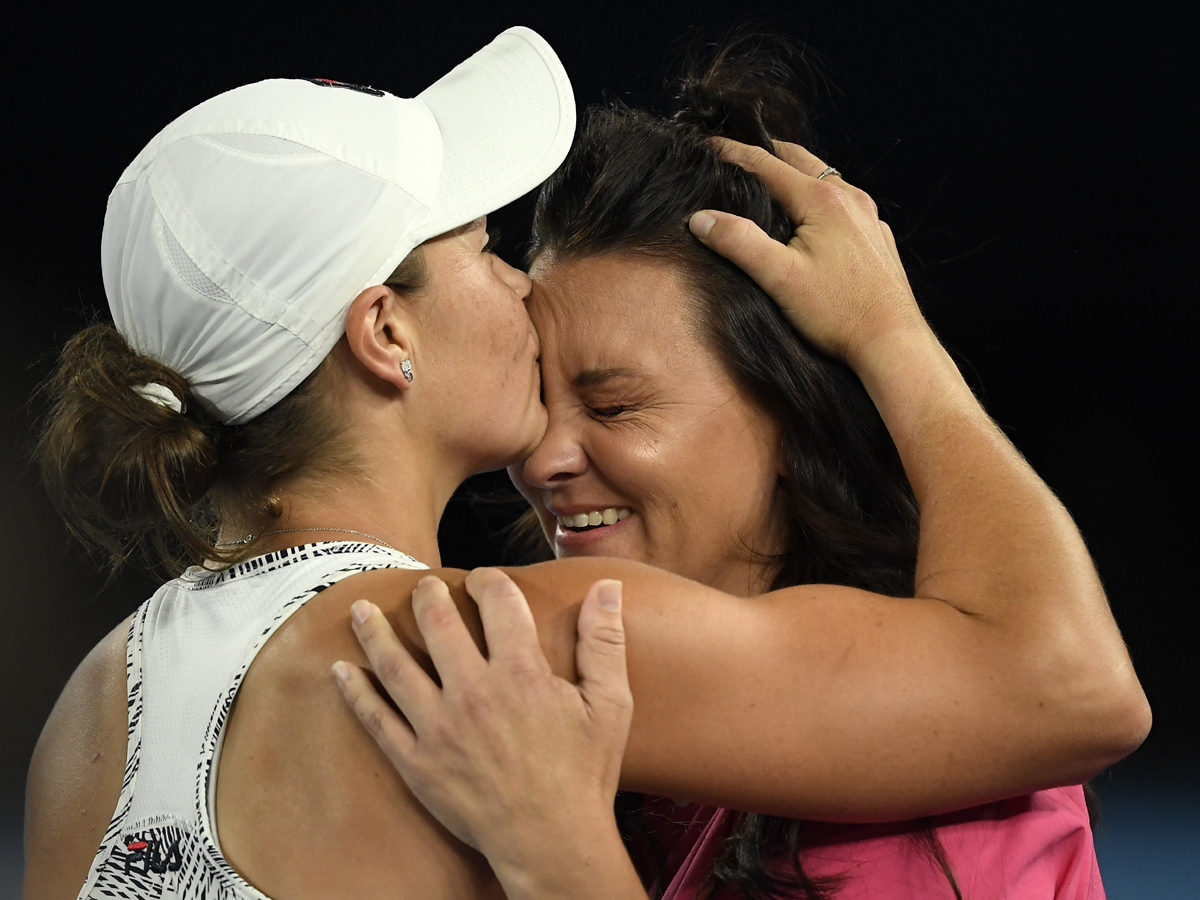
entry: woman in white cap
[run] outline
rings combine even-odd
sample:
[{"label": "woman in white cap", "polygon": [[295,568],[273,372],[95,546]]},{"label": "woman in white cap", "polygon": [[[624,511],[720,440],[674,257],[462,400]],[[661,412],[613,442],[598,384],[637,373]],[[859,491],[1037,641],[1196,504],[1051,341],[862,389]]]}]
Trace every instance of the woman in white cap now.
[{"label": "woman in white cap", "polygon": [[[263,82],[216,97],[169,125],[124,173],[110,200],[103,242],[104,279],[117,328],[92,327],[66,346],[38,455],[51,491],[78,531],[122,559],[140,545],[195,564],[143,605],[84,661],[52,713],[30,767],[27,896],[231,898],[537,896],[547,890],[460,844],[417,801],[338,697],[328,669],[338,659],[365,661],[347,624],[351,602],[365,596],[394,614],[420,656],[421,628],[464,636],[440,582],[421,578],[438,560],[436,525],[450,494],[470,473],[514,463],[532,454],[545,426],[537,365],[539,344],[525,311],[529,280],[488,253],[482,216],[544,180],[564,157],[574,126],[569,84],[550,48],[528,29],[511,30],[412,101],[336,82]],[[622,579],[640,710],[624,765],[630,785],[663,794],[696,790],[735,809],[776,794],[788,813],[890,818],[922,814],[1088,776],[1127,751],[1142,726],[1144,702],[1088,566],[1056,590],[1056,628],[1037,631],[1045,600],[1001,587],[983,593],[1000,612],[976,630],[960,612],[896,617],[882,596],[865,596],[897,628],[970,633],[971,639],[932,673],[897,648],[872,647],[877,662],[859,676],[863,706],[846,711],[795,702],[795,686],[822,678],[831,659],[794,652],[817,635],[826,647],[855,639],[858,615],[792,601],[846,589],[785,589],[747,607],[733,582],[720,591],[629,561],[560,560],[518,575],[539,610],[542,640],[561,671],[577,671],[597,717],[575,763],[606,772],[604,783],[562,801],[590,812],[610,781],[631,712],[619,636]],[[588,867],[613,860],[620,890],[641,891],[619,841],[580,827],[560,834],[559,857],[584,883],[550,886],[555,895],[588,896]],[[503,577],[485,570],[466,582],[480,606],[464,602],[476,640],[486,626],[495,648],[531,620]],[[993,502],[1010,523],[1033,530],[1072,561],[1083,552],[1071,526],[1039,484]],[[1041,572],[1046,551],[1021,545],[996,550],[995,565]],[[594,525],[638,527],[637,509],[561,510]],[[679,661],[697,657],[726,676],[680,691]],[[917,745],[888,746],[899,714],[936,727]],[[465,602],[464,573],[438,570]],[[375,621],[371,604],[355,605],[360,624]],[[968,531],[970,515],[960,514],[945,530]]]},{"label": "woman in white cap", "polygon": [[[490,254],[483,216],[538,186],[564,158],[576,126],[570,82],[551,48],[534,31],[514,27],[413,99],[335,81],[271,80],[238,88],[202,103],[164,128],[125,170],[110,197],[102,240],[103,275],[115,325],[87,328],[64,348],[39,455],[50,493],[76,529],[122,560],[136,548],[153,547],[168,560],[201,563],[170,583],[97,649],[66,690],[41,739],[30,776],[27,888],[30,897],[82,896],[260,896],[237,877],[218,847],[208,794],[234,698],[252,660],[276,628],[320,590],[358,572],[437,565],[436,525],[453,490],[472,472],[500,468],[534,447],[546,420],[539,398],[538,342],[525,308],[530,279]],[[363,846],[353,835],[324,823],[294,821],[283,805],[277,823],[294,848]],[[467,852],[427,857],[440,885],[487,866]],[[412,871],[409,883],[445,895]],[[359,453],[368,442],[383,453],[369,460]],[[409,848],[431,840],[428,822]]]}]

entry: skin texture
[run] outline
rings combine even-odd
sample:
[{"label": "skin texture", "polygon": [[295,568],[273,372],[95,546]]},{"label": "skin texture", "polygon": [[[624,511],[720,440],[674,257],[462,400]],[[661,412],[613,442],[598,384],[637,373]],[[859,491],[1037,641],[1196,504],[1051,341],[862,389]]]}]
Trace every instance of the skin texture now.
[{"label": "skin texture", "polygon": [[[826,313],[801,326],[845,338],[845,351],[885,417],[922,504],[918,596],[897,599],[834,586],[806,586],[747,598],[758,578],[734,552],[724,592],[630,560],[573,558],[508,572],[527,598],[551,673],[574,682],[579,607],[594,582],[605,577],[622,580],[628,675],[635,704],[620,780],[628,788],[758,811],[848,822],[908,818],[1085,779],[1133,749],[1148,728],[1148,711],[1085,549],[1068,515],[978,407],[953,365],[915,313],[899,264],[887,256],[888,236],[868,206],[828,180],[813,188],[808,177],[796,221],[825,223],[811,235],[798,231],[811,260],[775,257],[736,222],[707,238],[808,315],[827,298]],[[268,895],[281,898],[498,896],[501,888],[483,858],[442,829],[404,785],[386,754],[341,701],[330,668],[339,658],[366,667],[348,612],[360,597],[374,603],[419,664],[432,673],[423,630],[447,624],[452,599],[477,647],[484,644],[480,612],[465,590],[465,573],[437,568],[450,593],[414,610],[409,598],[424,572],[368,572],[327,589],[289,619],[251,666],[231,716],[219,769],[217,807],[223,849],[236,868]],[[336,537],[320,527],[357,528],[436,564],[436,525],[447,498],[469,470],[514,464],[533,450],[543,426],[533,370],[537,343],[513,324],[527,350],[512,357],[490,342],[493,329],[519,320],[529,284],[484,253],[480,228],[450,238],[446,251],[467,255],[462,270],[435,259],[429,288],[403,299],[386,288],[369,288],[353,304],[338,359],[347,375],[340,405],[363,468],[352,478],[279,485],[284,526],[314,530],[278,536],[278,546]],[[626,501],[641,516],[638,544],[668,558],[685,534],[669,511],[674,498],[654,495],[582,419],[577,451],[589,458],[579,482]],[[50,823],[66,822],[79,797],[68,793],[50,809],[32,810],[31,859],[49,860]],[[487,328],[454,322],[457,294],[437,273],[457,271],[496,303],[465,303],[463,316],[494,316]],[[64,773],[36,762],[30,781],[31,805]],[[485,431],[498,401],[522,412],[519,427]],[[48,733],[38,759],[49,760],[78,735],[69,727]],[[761,485],[778,476],[770,452],[750,454]],[[820,296],[796,296],[784,290],[796,280],[827,280]],[[845,309],[864,298],[891,302],[880,316]],[[739,537],[769,535],[717,509]],[[707,466],[674,489],[706,492]],[[648,432],[629,429],[634,455],[649,447]],[[839,270],[828,256],[856,255],[856,265]],[[736,413],[713,394],[706,401],[723,416]],[[449,359],[491,370],[451,372]],[[412,358],[415,380],[408,384],[398,366]],[[743,433],[751,451],[770,438]],[[75,757],[77,784],[92,784]],[[479,341],[479,353],[449,343]],[[557,484],[552,465],[540,477]]]},{"label": "skin texture", "polygon": [[25,897],[30,898],[76,898],[118,802],[125,768],[127,726],[126,643],[129,626],[128,618],[105,637],[79,665],[52,711],[35,748],[28,787],[25,829]]},{"label": "skin texture", "polygon": [[[534,266],[535,286],[529,309],[542,339],[548,430],[533,454],[509,471],[512,479],[537,512],[557,556],[608,556],[641,560],[741,597],[763,592],[773,572],[762,559],[783,549],[774,512],[781,500],[778,482],[785,471],[779,456],[779,432],[774,422],[737,390],[716,354],[700,340],[693,325],[693,302],[675,268],[629,257],[603,257]],[[627,506],[633,514],[614,525],[578,535],[558,526],[556,516]]]}]

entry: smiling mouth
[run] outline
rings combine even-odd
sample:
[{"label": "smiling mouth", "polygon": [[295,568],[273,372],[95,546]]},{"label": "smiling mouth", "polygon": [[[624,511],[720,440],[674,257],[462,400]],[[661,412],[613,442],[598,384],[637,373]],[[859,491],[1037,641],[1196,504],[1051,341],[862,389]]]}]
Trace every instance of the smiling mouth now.
[{"label": "smiling mouth", "polygon": [[614,524],[628,517],[632,512],[628,507],[609,508],[571,515],[557,517],[558,526],[564,530],[579,533]]}]

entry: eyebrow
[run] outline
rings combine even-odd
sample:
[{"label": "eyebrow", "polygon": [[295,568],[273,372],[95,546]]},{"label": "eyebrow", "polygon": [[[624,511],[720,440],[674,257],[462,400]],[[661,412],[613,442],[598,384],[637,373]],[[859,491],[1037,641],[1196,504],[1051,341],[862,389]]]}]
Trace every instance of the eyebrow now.
[{"label": "eyebrow", "polygon": [[572,386],[576,388],[593,387],[618,378],[643,378],[644,374],[637,370],[629,368],[610,368],[606,369],[591,369],[580,372],[572,381]]}]

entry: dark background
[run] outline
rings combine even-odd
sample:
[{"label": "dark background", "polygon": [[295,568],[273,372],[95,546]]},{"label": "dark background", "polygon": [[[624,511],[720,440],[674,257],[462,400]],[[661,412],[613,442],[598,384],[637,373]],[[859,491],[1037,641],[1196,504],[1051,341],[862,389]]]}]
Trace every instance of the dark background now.
[{"label": "dark background", "polygon": [[[1145,747],[1101,781],[1121,807],[1121,784],[1157,784],[1195,809],[1197,714],[1197,523],[1195,244],[1194,51],[1182,7],[1121,4],[748,2],[733,7],[762,17],[820,54],[828,81],[818,92],[818,128],[825,157],[875,196],[897,235],[919,299],[992,413],[1076,517],[1094,555],[1156,715]],[[63,340],[105,306],[97,258],[105,198],[121,170],[156,131],[184,110],[221,90],[270,76],[331,77],[413,95],[510,24],[529,24],[555,45],[571,75],[581,108],[606,96],[638,102],[656,99],[672,45],[695,23],[714,36],[729,19],[731,5],[705,1],[685,4],[387,4],[93,5],[24,4],[7,12],[1,44],[4,137],[0,145],[3,230],[0,245],[0,566],[7,589],[0,605],[0,804],[14,828],[29,754],[56,695],[86,651],[149,594],[155,582],[130,572],[107,586],[96,565],[70,544],[27,463],[31,393]],[[463,499],[455,499],[444,523],[447,565],[495,562],[499,545]],[[500,214],[503,254],[518,260],[531,206],[528,198]],[[0,867],[16,865],[12,841]]]}]

